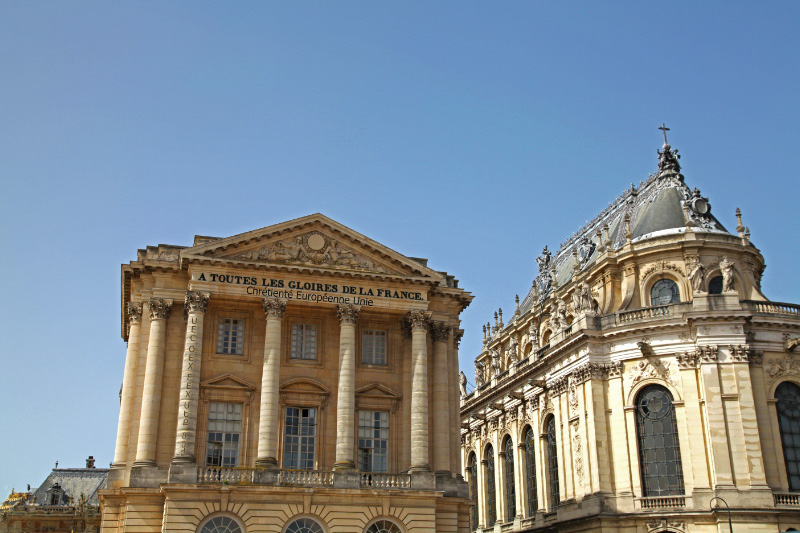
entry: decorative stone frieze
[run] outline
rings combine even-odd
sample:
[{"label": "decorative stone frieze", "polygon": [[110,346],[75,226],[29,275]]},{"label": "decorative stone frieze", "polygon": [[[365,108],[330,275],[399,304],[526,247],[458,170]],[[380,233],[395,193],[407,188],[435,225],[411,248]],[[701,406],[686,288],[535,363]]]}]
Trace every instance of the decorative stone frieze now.
[{"label": "decorative stone frieze", "polygon": [[579,404],[577,394],[577,389],[576,384],[574,379],[570,379],[568,398],[569,410],[570,418],[578,416],[579,412]]},{"label": "decorative stone frieze", "polygon": [[791,353],[788,353],[780,358],[773,358],[764,362],[764,369],[770,384],[783,377],[789,375],[796,376],[800,375],[800,358]]},{"label": "decorative stone frieze", "polygon": [[167,319],[170,313],[172,305],[171,301],[160,298],[150,298],[148,306],[151,320]]},{"label": "decorative stone frieze", "polygon": [[267,318],[281,319],[285,311],[287,303],[286,301],[275,298],[263,298],[262,306]]},{"label": "decorative stone frieze", "polygon": [[729,345],[729,352],[732,360],[736,362],[748,362],[748,358],[750,351],[750,347],[747,345]]},{"label": "decorative stone frieze", "polygon": [[350,304],[341,304],[337,306],[337,316],[339,319],[341,324],[348,324],[353,325],[357,323],[361,308],[357,306]]},{"label": "decorative stone frieze", "polygon": [[698,366],[699,356],[694,350],[693,352],[684,352],[676,356],[676,360],[678,364],[679,368],[695,368]]},{"label": "decorative stone frieze", "polygon": [[717,362],[718,354],[718,346],[714,345],[704,346],[698,347],[697,352],[701,363],[713,363]]},{"label": "decorative stone frieze", "polygon": [[631,384],[635,384],[644,379],[651,378],[661,379],[670,383],[674,383],[670,373],[670,362],[656,359],[645,361],[640,361],[632,368],[628,374]]},{"label": "decorative stone frieze", "polygon": [[621,377],[624,370],[624,361],[616,361],[618,362],[613,362],[607,365],[607,369],[608,377],[611,378]]},{"label": "decorative stone frieze", "polygon": [[683,275],[683,269],[674,264],[665,260],[651,264],[643,270],[639,280],[643,281],[648,278],[651,274],[658,273],[662,273],[666,271],[670,271],[681,276]]},{"label": "decorative stone frieze", "polygon": [[576,474],[580,483],[583,483],[584,472],[583,468],[582,447],[580,432],[580,427],[579,420],[575,419],[571,424],[573,434],[572,439],[572,445],[573,463]]}]

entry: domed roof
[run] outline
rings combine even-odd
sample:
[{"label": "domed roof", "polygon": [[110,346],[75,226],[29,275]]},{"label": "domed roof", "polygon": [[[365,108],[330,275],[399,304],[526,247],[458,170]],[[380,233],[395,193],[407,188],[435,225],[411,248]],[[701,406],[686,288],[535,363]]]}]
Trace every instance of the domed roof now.
[{"label": "domed roof", "polygon": [[531,308],[536,301],[544,299],[549,292],[553,279],[559,285],[566,283],[572,277],[576,260],[580,271],[592,264],[604,248],[618,250],[627,242],[629,232],[632,243],[667,234],[685,233],[689,227],[696,232],[729,233],[711,213],[711,206],[707,197],[703,197],[697,188],[691,189],[686,185],[680,168],[678,151],[665,142],[659,153],[658,171],[637,187],[633,185],[598,215],[564,242],[554,256],[545,248],[537,260],[540,274],[520,307],[523,312]]}]

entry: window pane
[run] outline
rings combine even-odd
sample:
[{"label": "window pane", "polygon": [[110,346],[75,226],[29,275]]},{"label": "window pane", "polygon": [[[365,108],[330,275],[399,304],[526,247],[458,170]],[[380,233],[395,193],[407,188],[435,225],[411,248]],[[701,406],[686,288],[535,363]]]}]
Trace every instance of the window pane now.
[{"label": "window pane", "polygon": [[378,411],[358,411],[358,468],[363,471],[372,472],[388,472],[388,412]]},{"label": "window pane", "polygon": [[505,445],[505,451],[504,455],[505,463],[505,477],[506,499],[506,521],[512,521],[516,515],[516,495],[514,479],[514,446],[511,438],[507,438]]},{"label": "window pane", "polygon": [[239,443],[242,418],[242,404],[217,402],[210,402],[209,411],[206,456],[206,466],[219,466],[234,467],[238,465]]},{"label": "window pane", "polygon": [[560,502],[557,453],[557,446],[555,420],[554,416],[550,416],[547,423],[548,466],[548,477],[550,492],[550,510],[552,511]]},{"label": "window pane", "polygon": [[220,318],[218,327],[217,342],[217,354],[224,354],[239,355],[243,354],[244,334],[244,319]]},{"label": "window pane", "polygon": [[486,467],[487,489],[487,499],[488,517],[487,526],[492,527],[497,520],[496,513],[496,500],[495,477],[495,471],[494,454],[492,446],[489,444],[486,454],[487,465]]},{"label": "window pane", "polygon": [[317,326],[306,324],[292,324],[291,349],[291,358],[296,359],[313,360],[317,359],[316,343],[317,339]]},{"label": "window pane", "polygon": [[638,395],[636,416],[641,476],[644,496],[654,496],[677,495],[684,493],[682,470],[676,420],[672,397],[668,390],[658,385],[651,385],[643,389]]},{"label": "window pane", "polygon": [[312,408],[287,407],[286,412],[284,435],[283,468],[293,469],[314,470],[316,419],[316,410]]},{"label": "window pane", "polygon": [[674,281],[667,279],[659,279],[653,286],[651,290],[651,305],[665,305],[679,302],[680,300],[679,290],[677,285]]},{"label": "window pane", "polygon": [[366,364],[387,365],[386,350],[386,331],[382,330],[368,330],[363,330],[362,339],[362,363]]},{"label": "window pane", "polygon": [[785,463],[790,491],[800,491],[800,387],[790,382],[783,382],[777,388],[775,394],[780,431]]},{"label": "window pane", "polygon": [[525,438],[525,448],[527,491],[528,509],[529,516],[534,516],[538,508],[536,469],[535,461],[534,434],[532,428],[528,428]]}]

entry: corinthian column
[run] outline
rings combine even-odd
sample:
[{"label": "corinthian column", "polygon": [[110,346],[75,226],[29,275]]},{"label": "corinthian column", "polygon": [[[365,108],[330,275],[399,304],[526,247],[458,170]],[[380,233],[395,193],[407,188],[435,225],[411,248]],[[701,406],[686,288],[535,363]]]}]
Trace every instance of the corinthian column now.
[{"label": "corinthian column", "polygon": [[337,313],[340,323],[339,369],[337,407],[337,430],[335,470],[342,470],[355,469],[355,395],[355,334],[356,324],[360,311],[360,307],[349,304],[338,306]]},{"label": "corinthian column", "polygon": [[409,316],[412,332],[412,387],[411,410],[411,460],[410,471],[430,471],[428,441],[428,388],[427,365],[427,332],[430,319],[430,313],[423,311],[410,311]]},{"label": "corinthian column", "polygon": [[433,412],[434,430],[434,467],[437,472],[450,472],[450,413],[448,389],[448,342],[450,335],[451,327],[443,322],[432,322],[430,329],[433,340],[433,402],[436,407]]},{"label": "corinthian column", "polygon": [[118,422],[118,428],[113,467],[124,467],[127,459],[130,425],[131,409],[134,390],[134,386],[140,339],[142,303],[128,302],[128,319],[129,325],[128,340],[123,379],[120,402],[120,410]]},{"label": "corinthian column", "polygon": [[187,291],[184,304],[187,319],[185,345],[182,368],[181,387],[179,395],[179,402],[175,454],[172,462],[194,464],[196,460],[194,454],[195,448],[199,393],[199,380],[201,368],[204,314],[207,308],[209,298],[208,294],[192,291]]},{"label": "corinthian column", "polygon": [[275,298],[264,298],[263,307],[266,317],[266,323],[263,366],[262,375],[261,396],[258,439],[257,466],[277,467],[277,440],[278,436],[280,357],[281,351],[282,318],[286,307],[286,301]]},{"label": "corinthian column", "polygon": [[135,461],[133,466],[155,466],[156,449],[163,376],[163,364],[165,348],[166,326],[167,319],[171,310],[172,301],[159,298],[151,298],[148,304],[151,322],[149,335],[142,402],[136,457]]}]

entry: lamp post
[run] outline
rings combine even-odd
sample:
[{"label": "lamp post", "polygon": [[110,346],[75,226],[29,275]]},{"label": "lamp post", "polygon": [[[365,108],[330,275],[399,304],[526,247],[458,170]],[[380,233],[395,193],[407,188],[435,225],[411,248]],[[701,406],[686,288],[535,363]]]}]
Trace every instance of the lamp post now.
[{"label": "lamp post", "polygon": [[710,500],[709,504],[711,510],[715,512],[720,509],[718,502],[715,507],[712,505],[716,499],[725,504],[727,510],[730,532],[733,532],[732,526],[732,522],[730,508],[726,501],[719,497],[715,497]]}]

